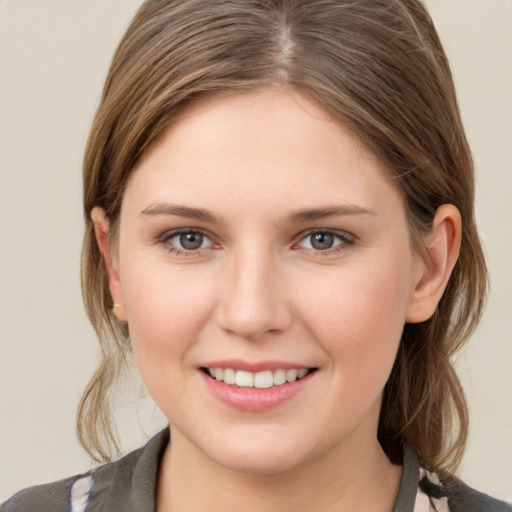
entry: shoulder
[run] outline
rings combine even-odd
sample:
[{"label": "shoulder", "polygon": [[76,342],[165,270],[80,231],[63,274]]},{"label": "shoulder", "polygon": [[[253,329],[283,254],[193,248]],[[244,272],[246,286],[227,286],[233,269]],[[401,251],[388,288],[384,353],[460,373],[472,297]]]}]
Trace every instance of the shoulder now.
[{"label": "shoulder", "polygon": [[512,512],[511,506],[488,495],[480,492],[470,487],[456,477],[449,481],[441,483],[437,475],[421,468],[420,472],[419,491],[428,497],[438,510],[449,510],[449,512]]},{"label": "shoulder", "polygon": [[393,512],[409,511],[414,512],[427,512],[431,511],[448,512],[512,512],[512,507],[503,502],[475,490],[456,478],[442,481],[437,474],[428,470],[421,465],[418,455],[409,445],[405,445],[403,456],[403,473],[398,496]]},{"label": "shoulder", "polygon": [[31,487],[20,491],[0,506],[0,512],[83,512],[90,506],[96,510],[135,510],[140,511],[153,510],[155,482],[160,461],[169,440],[169,432],[167,428],[155,436],[143,447],[130,453],[117,461],[101,466],[90,472],[47,484]]},{"label": "shoulder", "polygon": [[86,477],[85,475],[79,475],[48,484],[35,486],[22,490],[13,496],[6,502],[0,506],[0,512],[68,512],[72,510],[70,505],[71,493],[74,483]]},{"label": "shoulder", "polygon": [[444,485],[444,490],[448,498],[451,512],[512,512],[512,507],[504,502],[496,499],[486,494],[480,492],[470,487],[458,479],[454,479],[451,483]]}]

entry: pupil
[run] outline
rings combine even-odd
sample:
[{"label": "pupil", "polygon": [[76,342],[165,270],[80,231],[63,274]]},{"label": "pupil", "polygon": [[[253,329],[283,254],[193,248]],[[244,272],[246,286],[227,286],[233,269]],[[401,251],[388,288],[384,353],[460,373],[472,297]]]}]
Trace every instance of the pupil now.
[{"label": "pupil", "polygon": [[314,248],[320,250],[324,249],[328,249],[332,247],[334,239],[333,235],[329,233],[317,233],[313,235],[311,243]]},{"label": "pupil", "polygon": [[195,233],[190,233],[180,234],[180,243],[184,249],[189,250],[194,250],[200,248],[202,244],[203,240],[203,235],[200,233]]}]

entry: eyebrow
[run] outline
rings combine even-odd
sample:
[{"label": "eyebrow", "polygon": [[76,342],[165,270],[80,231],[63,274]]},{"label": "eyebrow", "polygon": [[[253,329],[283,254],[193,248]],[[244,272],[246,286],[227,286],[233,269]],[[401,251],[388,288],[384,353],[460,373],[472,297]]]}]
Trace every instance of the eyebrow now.
[{"label": "eyebrow", "polygon": [[215,223],[219,220],[213,213],[208,210],[200,208],[194,208],[181,205],[162,203],[156,203],[149,206],[140,212],[141,215],[169,215],[182,217],[210,223]]},{"label": "eyebrow", "polygon": [[331,217],[343,216],[366,215],[377,216],[377,212],[372,209],[354,205],[344,205],[340,206],[334,206],[311,209],[298,210],[292,213],[288,218],[292,223],[296,223],[319,220]]},{"label": "eyebrow", "polygon": [[[298,210],[291,213],[287,218],[288,222],[294,223],[298,223],[319,220],[331,217],[343,216],[366,215],[377,216],[377,212],[372,209],[354,205],[343,205],[318,208]],[[141,215],[169,215],[198,220],[203,222],[214,223],[219,222],[219,218],[209,210],[205,209],[165,203],[156,203],[149,206],[140,212]]]}]

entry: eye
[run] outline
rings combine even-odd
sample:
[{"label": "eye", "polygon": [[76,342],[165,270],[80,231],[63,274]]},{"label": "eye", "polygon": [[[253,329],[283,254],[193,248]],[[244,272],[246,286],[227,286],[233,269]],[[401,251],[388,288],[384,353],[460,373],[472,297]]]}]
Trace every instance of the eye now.
[{"label": "eye", "polygon": [[186,252],[192,252],[211,247],[214,243],[205,235],[198,231],[188,230],[190,231],[183,231],[171,233],[165,236],[164,243],[169,246],[169,252],[183,253]]},{"label": "eye", "polygon": [[347,235],[344,235],[330,231],[320,230],[308,233],[298,244],[299,247],[316,251],[328,251],[334,249],[340,248],[345,245],[353,243],[353,239]]}]

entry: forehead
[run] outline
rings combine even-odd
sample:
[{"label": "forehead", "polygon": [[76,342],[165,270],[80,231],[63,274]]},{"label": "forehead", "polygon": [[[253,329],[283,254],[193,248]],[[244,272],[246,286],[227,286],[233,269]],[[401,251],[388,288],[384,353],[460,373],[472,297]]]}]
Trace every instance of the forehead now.
[{"label": "forehead", "polygon": [[395,189],[384,165],[343,125],[333,119],[326,110],[303,93],[287,88],[272,88],[249,93],[220,96],[198,101],[189,106],[161,135],[141,159],[132,174],[127,191],[129,197],[137,196],[140,202],[175,199],[178,194],[182,200],[193,201],[200,197],[202,201],[211,202],[217,199],[229,200],[232,206],[267,200],[276,207],[285,201],[295,201],[306,207],[308,201],[330,203],[344,201],[361,203],[378,200],[384,189]]}]

